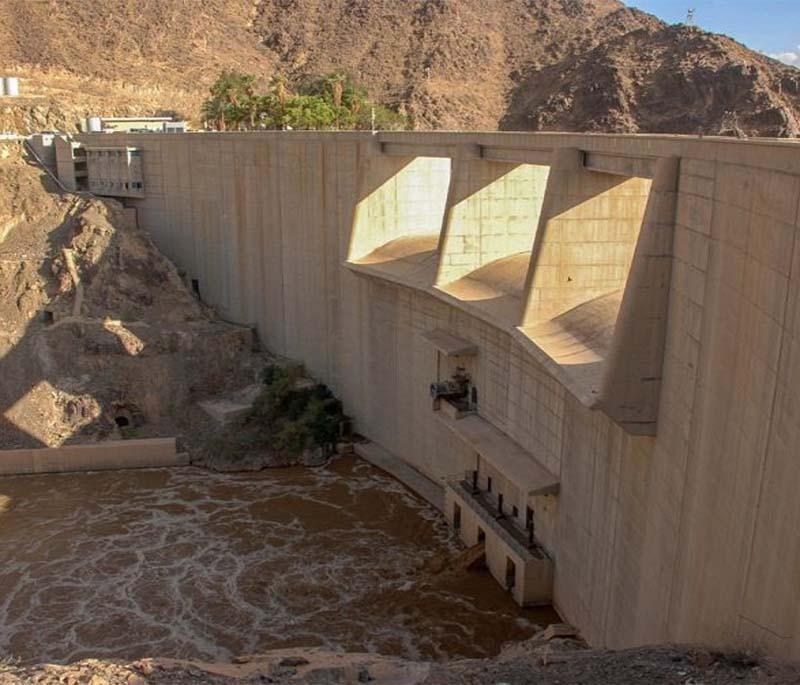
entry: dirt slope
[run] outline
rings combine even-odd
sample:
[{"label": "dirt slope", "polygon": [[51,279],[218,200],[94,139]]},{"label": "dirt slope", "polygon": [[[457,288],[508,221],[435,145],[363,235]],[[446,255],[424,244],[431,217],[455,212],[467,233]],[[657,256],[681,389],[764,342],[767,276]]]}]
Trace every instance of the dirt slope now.
[{"label": "dirt slope", "polygon": [[0,72],[18,74],[23,80],[21,100],[0,100],[0,130],[31,131],[52,128],[75,130],[78,120],[90,114],[121,115],[175,113],[181,116],[194,116],[209,84],[222,69],[233,67],[258,73],[271,71],[269,56],[259,48],[257,36],[248,29],[254,3],[248,0],[104,0],[100,3],[77,0],[1,0],[0,5]]},{"label": "dirt slope", "polygon": [[265,65],[266,55],[258,49],[256,36],[247,32],[254,3],[248,0],[111,0],[94,3],[79,0],[4,0],[0,5],[0,61],[3,65],[25,64],[46,68],[64,68],[77,75],[124,82],[166,91],[177,85],[190,90],[211,80],[210,75],[233,64],[256,71]]},{"label": "dirt slope", "polygon": [[367,86],[372,96],[408,110],[418,128],[647,131],[719,134],[726,112],[735,111],[743,133],[775,136],[799,134],[800,71],[760,55],[727,38],[684,27],[671,26],[615,0],[265,0],[103,0],[103,13],[82,0],[5,0],[0,3],[0,70],[13,71],[28,79],[23,88],[33,97],[9,112],[8,100],[0,103],[0,128],[35,128],[42,120],[66,127],[88,112],[149,113],[174,110],[183,115],[195,114],[208,86],[223,67],[253,72],[265,80],[278,71],[294,79],[339,68],[352,72]]},{"label": "dirt slope", "polygon": [[[199,415],[193,400],[252,383],[259,364],[251,354],[251,331],[220,322],[185,286],[173,264],[167,260],[119,203],[58,192],[51,180],[25,159],[18,144],[0,143],[0,206],[9,210],[0,210],[0,449],[90,441],[111,437],[175,436]],[[121,431],[117,420],[124,417],[126,431]]]}]

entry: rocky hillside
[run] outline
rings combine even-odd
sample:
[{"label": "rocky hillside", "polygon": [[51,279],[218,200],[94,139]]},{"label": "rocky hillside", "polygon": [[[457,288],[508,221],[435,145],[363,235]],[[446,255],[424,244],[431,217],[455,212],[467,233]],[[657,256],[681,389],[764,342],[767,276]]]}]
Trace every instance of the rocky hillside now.
[{"label": "rocky hillside", "polygon": [[587,51],[602,42],[643,27],[656,26],[658,22],[647,15],[625,9],[615,0],[415,0],[399,3],[389,0],[300,0],[289,4],[279,0],[262,0],[254,21],[254,30],[291,78],[328,71],[341,65],[356,74],[379,99],[406,106],[420,128],[496,128],[506,110],[509,98],[528,74]]},{"label": "rocky hillside", "polygon": [[1,0],[0,5],[0,72],[18,74],[23,80],[20,100],[0,99],[0,130],[29,131],[46,129],[75,130],[78,121],[90,114],[123,115],[172,113],[189,117],[196,113],[210,83],[222,69],[234,67],[260,73],[271,73],[272,64],[248,26],[254,8],[251,0],[140,0],[134,3],[123,0],[105,0],[100,4],[74,0]]},{"label": "rocky hillside", "polygon": [[372,97],[407,110],[418,128],[568,130],[585,131],[715,133],[736,128],[749,135],[786,136],[800,134],[800,71],[756,53],[730,39],[692,28],[669,25],[615,0],[253,0],[139,0],[104,0],[102,12],[82,0],[4,0],[0,5],[0,70],[13,71],[30,80],[24,86],[33,98],[16,106],[40,109],[26,118],[0,105],[0,128],[32,126],[37,119],[66,124],[89,112],[175,111],[186,116],[195,115],[206,89],[223,67],[248,71],[266,80],[277,71],[295,80],[341,68],[351,72],[366,85]]},{"label": "rocky hillside", "polygon": [[660,26],[630,32],[547,68],[530,74],[515,91],[500,124],[500,128],[511,129],[726,134],[741,132],[751,135],[794,137],[800,135],[800,70],[783,65],[750,50],[726,37],[683,26]]},{"label": "rocky hillside", "polygon": [[194,432],[192,421],[204,422],[194,404],[195,400],[253,383],[259,367],[259,358],[251,353],[251,331],[222,322],[188,290],[174,265],[165,258],[120,203],[59,192],[50,179],[28,161],[16,143],[0,143],[0,218],[0,449],[47,446],[109,438],[170,436]]}]

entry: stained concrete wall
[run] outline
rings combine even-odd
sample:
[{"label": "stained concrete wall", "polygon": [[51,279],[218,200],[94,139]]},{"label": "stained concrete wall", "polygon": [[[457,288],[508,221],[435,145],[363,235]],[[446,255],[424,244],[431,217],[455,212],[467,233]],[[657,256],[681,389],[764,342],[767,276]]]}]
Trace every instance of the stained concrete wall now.
[{"label": "stained concrete wall", "polygon": [[[445,293],[361,274],[346,266],[354,212],[366,188],[358,179],[376,144],[370,134],[273,134],[112,136],[117,143],[142,147],[148,198],[136,202],[141,223],[225,317],[256,324],[267,347],[302,360],[339,393],[363,433],[434,478],[469,468],[475,456],[434,417],[426,388],[435,375],[435,352],[420,334],[440,326],[480,346],[475,372],[481,413],[560,477],[561,491],[551,512],[537,519],[537,532],[555,560],[555,602],[566,619],[577,624],[591,643],[615,647],[663,641],[697,641],[732,647],[759,647],[784,657],[800,657],[800,510],[799,414],[800,334],[800,148],[795,143],[701,139],[664,136],[607,136],[564,134],[380,134],[385,143],[419,149],[418,157],[467,144],[503,151],[504,158],[530,155],[532,150],[574,149],[614,157],[615,171],[627,168],[625,158],[680,158],[662,375],[656,436],[635,436],[602,410],[593,410],[536,344]],[[561,179],[568,183],[606,172],[583,168]],[[647,202],[646,182],[620,180],[636,187],[642,213]],[[615,217],[576,217],[572,227],[579,235],[583,219]]]},{"label": "stained concrete wall", "polygon": [[574,148],[563,148],[555,151],[535,245],[523,320],[524,324],[555,317],[586,301],[623,288],[626,281],[649,195],[650,183],[648,179],[634,178],[586,170],[583,166],[582,151]]},{"label": "stained concrete wall", "polygon": [[54,448],[43,448],[8,450],[0,451],[0,475],[18,475],[146,468],[159,468],[185,465],[189,464],[188,453],[177,453],[175,438],[158,438],[110,441],[94,444],[64,445]]},{"label": "stained concrete wall", "polygon": [[375,154],[361,165],[358,194],[361,199],[356,206],[354,228],[349,251],[349,259],[362,258],[380,246],[397,239],[412,236],[432,235],[438,237],[441,231],[450,183],[450,159],[431,157],[391,157]]},{"label": "stained concrete wall", "polygon": [[453,164],[451,194],[448,200],[448,214],[442,238],[441,256],[436,279],[436,284],[446,284],[494,261],[522,252],[529,254],[533,243],[545,193],[549,167],[525,164],[519,165],[471,159],[456,159]]}]

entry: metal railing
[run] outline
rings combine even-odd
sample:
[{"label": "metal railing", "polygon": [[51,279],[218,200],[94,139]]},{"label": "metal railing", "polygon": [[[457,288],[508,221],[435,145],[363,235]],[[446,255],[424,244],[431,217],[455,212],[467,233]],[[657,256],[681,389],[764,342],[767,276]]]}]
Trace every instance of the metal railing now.
[{"label": "metal railing", "polygon": [[447,482],[457,491],[467,495],[475,504],[516,542],[538,556],[547,554],[535,539],[535,523],[531,517],[524,528],[516,524],[513,517],[505,509],[503,493],[497,493],[497,496],[480,487],[480,473],[476,470],[468,470],[462,473],[446,478]]}]

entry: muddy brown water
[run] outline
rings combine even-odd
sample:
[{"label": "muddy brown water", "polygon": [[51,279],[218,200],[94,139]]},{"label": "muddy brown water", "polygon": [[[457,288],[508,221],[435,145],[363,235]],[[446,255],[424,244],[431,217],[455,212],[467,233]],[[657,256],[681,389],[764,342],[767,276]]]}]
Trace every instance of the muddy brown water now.
[{"label": "muddy brown water", "polygon": [[89,657],[131,658],[161,656],[225,660],[235,655],[296,646],[314,646],[424,658],[492,655],[505,641],[525,639],[540,625],[556,618],[551,610],[520,610],[485,571],[431,575],[419,569],[421,561],[458,550],[440,515],[394,480],[363,462],[347,459],[322,469],[281,469],[253,475],[221,475],[192,468],[3,478],[0,488],[0,657],[13,655],[25,662],[66,662]]}]

